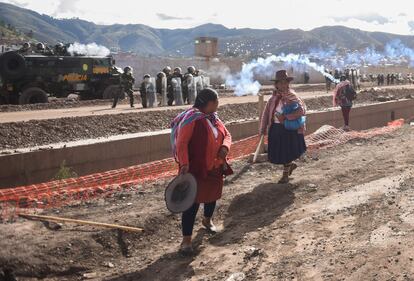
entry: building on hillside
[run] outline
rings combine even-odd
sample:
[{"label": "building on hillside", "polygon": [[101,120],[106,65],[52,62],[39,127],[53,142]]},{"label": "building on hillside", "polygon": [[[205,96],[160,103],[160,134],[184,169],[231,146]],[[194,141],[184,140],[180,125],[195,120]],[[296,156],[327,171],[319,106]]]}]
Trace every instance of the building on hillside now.
[{"label": "building on hillside", "polygon": [[198,57],[203,57],[208,59],[210,58],[214,58],[218,56],[218,39],[214,37],[199,37],[194,40],[195,45],[195,56]]}]

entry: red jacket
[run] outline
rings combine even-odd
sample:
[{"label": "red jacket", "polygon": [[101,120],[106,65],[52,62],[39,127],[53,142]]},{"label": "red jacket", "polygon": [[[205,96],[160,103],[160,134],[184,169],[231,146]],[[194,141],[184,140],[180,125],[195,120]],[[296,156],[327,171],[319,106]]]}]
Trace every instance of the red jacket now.
[{"label": "red jacket", "polygon": [[[218,119],[218,126],[219,133],[223,133],[223,141],[219,143],[219,138],[215,139],[213,132],[209,125],[207,124],[207,120],[200,120],[201,122],[205,122],[209,132],[208,136],[207,145],[205,148],[200,147],[200,149],[206,149],[206,158],[205,160],[208,171],[218,167],[223,164],[223,160],[218,158],[217,156],[220,149],[223,146],[230,150],[231,145],[232,141],[232,137],[222,122]],[[185,165],[189,165],[189,143],[193,135],[193,131],[195,126],[197,122],[193,122],[181,128],[177,140],[177,155],[180,166]]]}]

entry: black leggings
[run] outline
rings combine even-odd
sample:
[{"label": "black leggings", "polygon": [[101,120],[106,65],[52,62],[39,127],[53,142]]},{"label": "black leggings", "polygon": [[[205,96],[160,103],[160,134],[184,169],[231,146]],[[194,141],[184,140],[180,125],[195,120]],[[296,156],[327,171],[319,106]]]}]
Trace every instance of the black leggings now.
[{"label": "black leggings", "polygon": [[349,126],[349,117],[351,109],[351,107],[342,107],[342,112],[345,126]]},{"label": "black leggings", "polygon": [[[186,211],[182,213],[182,232],[183,236],[191,236],[193,231],[195,220],[200,204],[198,203],[194,203],[192,207],[191,207]],[[210,203],[205,203],[204,206],[204,216],[207,218],[211,218],[213,215],[216,206],[216,202],[212,202]]]}]

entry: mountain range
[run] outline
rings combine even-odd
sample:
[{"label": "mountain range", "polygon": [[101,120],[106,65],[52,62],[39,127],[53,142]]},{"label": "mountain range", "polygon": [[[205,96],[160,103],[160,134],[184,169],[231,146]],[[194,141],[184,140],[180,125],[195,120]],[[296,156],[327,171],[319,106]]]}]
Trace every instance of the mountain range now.
[{"label": "mountain range", "polygon": [[218,24],[206,24],[192,28],[182,29],[159,29],[140,24],[126,24],[102,25],[76,18],[68,19],[58,19],[10,4],[0,2],[0,21],[13,26],[23,33],[31,32],[35,40],[52,44],[59,42],[68,43],[74,42],[87,43],[94,42],[114,50],[137,53],[143,55],[164,56],[168,55],[179,56],[192,56],[194,52],[193,41],[197,36],[211,36],[219,38],[219,49],[221,54],[230,56],[247,55],[255,56],[270,53],[306,53],[311,49],[322,49],[334,46],[339,50],[347,51],[360,50],[370,46],[382,50],[388,42],[398,39],[410,48],[414,48],[414,36],[401,35],[379,32],[370,32],[339,26],[326,26],[307,31],[296,29],[280,30],[275,28],[271,29],[228,28]]}]

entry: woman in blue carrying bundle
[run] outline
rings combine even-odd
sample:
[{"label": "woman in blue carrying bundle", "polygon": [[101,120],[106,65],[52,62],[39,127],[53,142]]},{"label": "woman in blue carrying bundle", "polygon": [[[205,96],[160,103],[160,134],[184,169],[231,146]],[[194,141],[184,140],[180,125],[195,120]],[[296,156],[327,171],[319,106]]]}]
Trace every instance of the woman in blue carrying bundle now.
[{"label": "woman in blue carrying bundle", "polygon": [[297,96],[294,91],[290,89],[290,83],[294,77],[289,77],[285,69],[276,72],[276,76],[274,80],[275,84],[275,89],[264,110],[261,123],[260,134],[264,135],[268,132],[268,158],[271,163],[276,164],[282,164],[284,168],[282,177],[278,183],[284,184],[289,182],[289,177],[298,166],[293,161],[301,157],[306,151],[306,146],[304,136],[306,117],[306,107],[302,99]]}]

